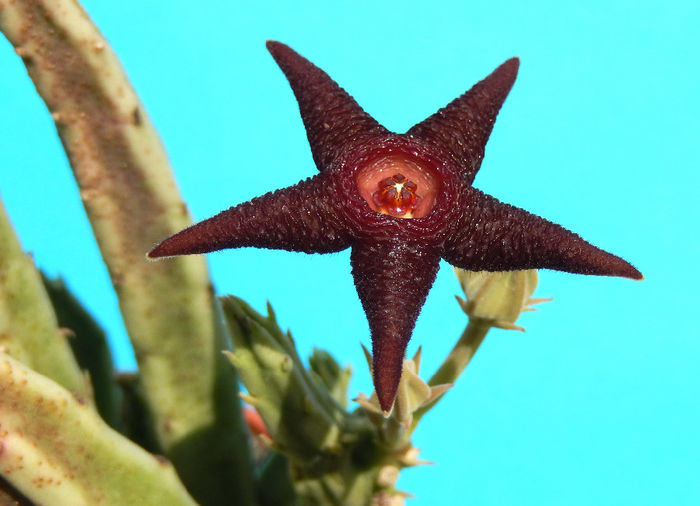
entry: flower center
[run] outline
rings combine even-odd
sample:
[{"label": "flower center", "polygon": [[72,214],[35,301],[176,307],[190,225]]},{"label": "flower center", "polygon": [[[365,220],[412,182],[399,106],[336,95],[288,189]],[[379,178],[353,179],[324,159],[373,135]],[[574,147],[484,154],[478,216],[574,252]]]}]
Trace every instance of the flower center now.
[{"label": "flower center", "polygon": [[356,174],[356,181],[359,192],[372,210],[397,218],[420,218],[426,216],[434,206],[439,184],[439,176],[432,170],[412,158],[398,154],[392,154],[375,160],[360,168]]},{"label": "flower center", "polygon": [[373,194],[373,200],[378,207],[379,212],[396,217],[411,218],[414,210],[421,198],[416,194],[417,186],[414,182],[408,180],[402,174],[398,173],[389,178],[386,178],[378,183],[379,190]]}]

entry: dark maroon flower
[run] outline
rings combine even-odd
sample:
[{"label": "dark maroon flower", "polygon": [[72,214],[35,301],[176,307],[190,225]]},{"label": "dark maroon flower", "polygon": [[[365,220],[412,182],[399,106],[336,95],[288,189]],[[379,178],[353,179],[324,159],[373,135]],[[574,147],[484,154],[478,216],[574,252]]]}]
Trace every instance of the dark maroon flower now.
[{"label": "dark maroon flower", "polygon": [[502,64],[492,74],[444,108],[402,134],[391,133],[361,109],[357,103],[325,73],[284,44],[270,41],[266,45],[286,76],[297,99],[316,166],[320,173],[295,185],[242,203],[164,240],[147,255],[151,258],[203,253],[226,248],[253,247],[281,249],[311,253],[329,253],[351,248],[352,275],[372,333],[374,382],[381,408],[390,411],[400,377],[405,351],[419,313],[437,273],[440,257],[462,269],[497,271],[546,268],[576,273],[642,278],[640,272],[624,260],[594,246],[564,228],[518,208],[504,204],[472,187],[472,182],[480,166],[494,121],[517,75],[519,60],[515,57]]}]

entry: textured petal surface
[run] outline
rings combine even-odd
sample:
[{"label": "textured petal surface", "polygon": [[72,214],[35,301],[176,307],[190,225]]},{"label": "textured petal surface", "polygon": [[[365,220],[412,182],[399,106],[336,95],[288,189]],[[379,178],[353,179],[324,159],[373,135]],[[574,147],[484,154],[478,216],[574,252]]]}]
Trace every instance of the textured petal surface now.
[{"label": "textured petal surface", "polygon": [[338,207],[342,204],[335,194],[333,187],[321,174],[291,187],[269,193],[224,211],[213,217],[198,223],[166,239],[158,245],[147,255],[151,258],[202,253],[228,248],[235,248],[247,246],[314,253],[323,253],[339,251],[350,246],[350,237]]},{"label": "textured petal surface", "polygon": [[267,48],[286,76],[297,99],[314,160],[319,170],[323,171],[355,141],[365,138],[369,135],[388,134],[387,130],[380,125],[359,106],[352,97],[336,83],[322,70],[282,43],[268,40]]},{"label": "textured petal surface", "polygon": [[626,277],[634,279],[642,279],[641,273],[629,263],[590,244],[574,233],[544,219],[513,206],[501,203],[497,200],[472,188],[469,208],[446,243],[443,257],[452,265],[469,270],[504,271],[526,269],[552,269],[575,273]]},{"label": "textured petal surface", "polygon": [[408,130],[407,134],[432,142],[442,149],[457,167],[461,167],[466,183],[472,184],[483,158],[485,145],[490,135],[498,113],[516,78],[519,66],[519,58],[510,58],[483,80],[475,85],[471,89],[431,116]]},{"label": "textured petal surface", "polygon": [[[502,203],[470,186],[483,159],[485,146],[498,113],[516,78],[520,60],[511,58],[466,93],[401,136],[391,133],[366,114],[356,102],[321,70],[282,43],[270,42],[266,45],[288,79],[298,101],[314,160],[321,173],[313,178],[241,204],[166,239],[148,255],[153,258],[249,246],[318,253],[338,251],[351,246],[352,275],[372,332],[373,372],[377,395],[384,412],[391,409],[400,379],[405,351],[421,308],[434,281],[441,256],[455,266],[471,270],[500,271],[547,268],[577,273],[642,278],[641,274],[627,262],[592,245],[562,227],[517,208]],[[405,177],[420,188],[429,188],[434,193],[417,194],[430,205],[414,216],[381,214],[390,194],[379,193],[392,185],[395,192]]]},{"label": "textured petal surface", "polygon": [[418,316],[437,273],[440,258],[434,250],[419,244],[393,241],[380,243],[362,243],[353,246],[351,256],[352,273],[359,296],[368,319],[372,338],[374,386],[382,409],[387,413],[391,409],[401,375],[405,351]]}]

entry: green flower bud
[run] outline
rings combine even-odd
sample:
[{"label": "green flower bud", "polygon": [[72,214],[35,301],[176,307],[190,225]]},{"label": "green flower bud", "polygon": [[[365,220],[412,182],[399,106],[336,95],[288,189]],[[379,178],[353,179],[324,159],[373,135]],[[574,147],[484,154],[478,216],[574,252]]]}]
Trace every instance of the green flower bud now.
[{"label": "green flower bud", "polygon": [[[392,410],[389,414],[384,413],[380,407],[375,391],[368,397],[361,393],[355,400],[363,409],[372,423],[379,428],[386,442],[399,445],[410,431],[413,423],[413,413],[433,403],[453,385],[443,384],[430,386],[418,376],[421,354],[421,348],[412,359],[404,359],[402,375]],[[363,346],[366,358],[371,369],[371,357],[368,350]]]},{"label": "green flower bud", "polygon": [[466,300],[457,298],[460,305],[466,314],[472,319],[478,319],[493,327],[505,329],[525,331],[523,327],[517,326],[515,322],[522,312],[535,310],[529,306],[537,303],[552,300],[547,298],[530,298],[537,285],[538,278],[536,270],[523,270],[502,272],[470,271],[455,268],[458,280],[466,296]]}]

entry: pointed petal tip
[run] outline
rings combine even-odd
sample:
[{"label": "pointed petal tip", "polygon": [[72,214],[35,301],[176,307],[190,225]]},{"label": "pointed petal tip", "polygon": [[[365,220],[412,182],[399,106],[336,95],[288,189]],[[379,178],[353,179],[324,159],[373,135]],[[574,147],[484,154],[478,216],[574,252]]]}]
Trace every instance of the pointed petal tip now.
[{"label": "pointed petal tip", "polygon": [[378,401],[382,410],[384,417],[386,418],[391,414],[396,394],[396,390],[392,393],[387,392],[377,388],[376,392]]},{"label": "pointed petal tip", "polygon": [[554,269],[578,274],[604,276],[625,278],[635,280],[643,280],[643,275],[634,266],[622,258],[606,251],[586,243],[589,247],[585,253],[581,254],[579,258],[582,262],[577,266],[554,267]]},{"label": "pointed petal tip", "polygon": [[372,375],[376,395],[381,409],[385,412],[391,412],[397,393],[402,374],[406,347],[408,343],[408,338],[403,339],[399,339],[394,335],[373,335]]},{"label": "pointed petal tip", "polygon": [[393,368],[385,369],[375,364],[373,371],[375,391],[380,407],[384,413],[389,413],[392,411],[401,376],[401,368],[397,371]]},{"label": "pointed petal tip", "polygon": [[637,281],[643,281],[645,278],[643,274],[638,270],[632,266],[630,265],[632,275],[628,276],[631,279]]},{"label": "pointed petal tip", "polygon": [[639,281],[644,279],[642,273],[631,264],[623,259],[614,255],[609,255],[613,257],[613,259],[610,263],[609,275],[621,277]]},{"label": "pointed petal tip", "polygon": [[269,39],[265,41],[266,49],[267,47],[268,51],[272,52],[277,49],[287,47],[286,45],[278,41]]},{"label": "pointed petal tip", "polygon": [[208,248],[198,240],[198,230],[197,225],[185,229],[163,240],[150,251],[146,254],[146,258],[151,261],[155,261],[185,255],[205,253],[213,250],[213,248]]},{"label": "pointed petal tip", "polygon": [[169,251],[168,244],[169,238],[162,241],[146,254],[146,259],[149,261],[156,261],[175,256],[178,254],[176,251]]},{"label": "pointed petal tip", "polygon": [[275,61],[279,61],[280,58],[285,58],[285,52],[287,56],[291,55],[300,56],[291,47],[281,42],[273,40],[266,40],[266,48],[270,53]]},{"label": "pointed petal tip", "polygon": [[622,277],[625,277],[633,280],[640,281],[644,279],[643,274],[637,269],[629,263],[625,262],[626,266],[624,273],[621,274]]},{"label": "pointed petal tip", "polygon": [[497,68],[495,72],[504,72],[508,75],[514,80],[517,75],[519,69],[520,63],[520,58],[517,56],[508,59]]},{"label": "pointed petal tip", "polygon": [[159,261],[160,260],[164,258],[154,253],[155,247],[154,250],[152,250],[146,253],[145,256],[146,261],[151,262]]},{"label": "pointed petal tip", "polygon": [[[375,355],[373,362],[373,379],[377,399],[381,408],[384,413],[390,413],[392,409],[397,392],[402,372],[401,366],[397,369],[394,363],[390,365],[386,363],[378,364]],[[382,359],[378,362],[384,362]],[[386,357],[391,359],[392,357]]]},{"label": "pointed petal tip", "polygon": [[146,253],[145,258],[146,256],[146,260],[151,261],[158,261],[168,256],[161,253],[161,244],[156,245],[153,249]]}]

